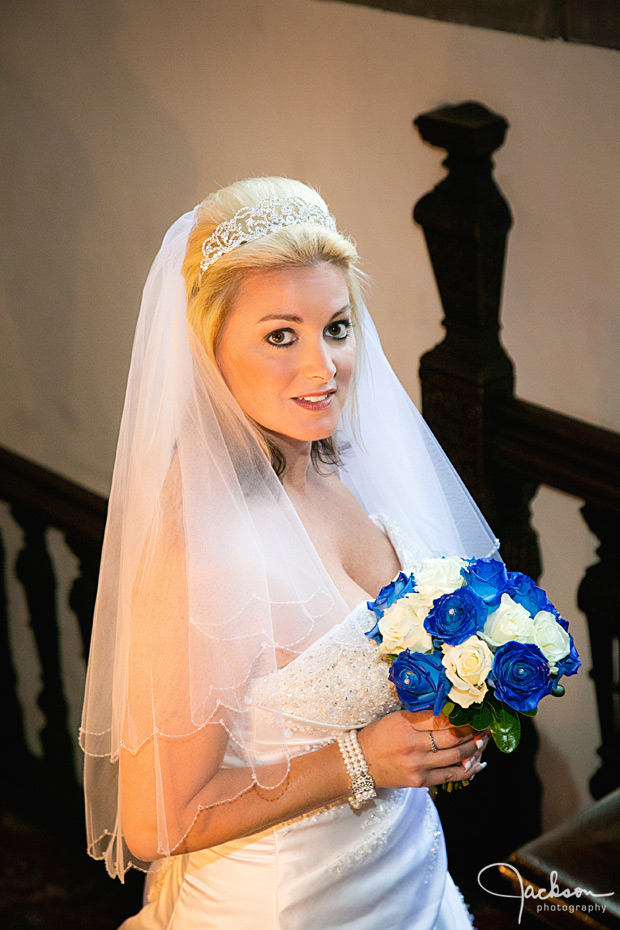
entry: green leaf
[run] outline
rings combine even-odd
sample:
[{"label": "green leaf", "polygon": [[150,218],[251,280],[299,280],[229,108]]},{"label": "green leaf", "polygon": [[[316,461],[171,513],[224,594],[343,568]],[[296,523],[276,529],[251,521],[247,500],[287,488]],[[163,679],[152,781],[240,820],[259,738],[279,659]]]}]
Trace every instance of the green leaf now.
[{"label": "green leaf", "polygon": [[488,703],[494,717],[491,726],[491,733],[496,744],[502,752],[509,753],[516,749],[520,740],[521,725],[518,712],[511,708],[503,702],[498,701],[494,698]]},{"label": "green leaf", "polygon": [[493,722],[493,713],[489,704],[485,701],[473,704],[469,707],[473,712],[470,724],[473,728],[480,731],[491,727]]},{"label": "green leaf", "polygon": [[538,712],[538,707],[537,707],[532,710],[526,711],[522,711],[518,712],[525,716],[532,717],[536,716]]},{"label": "green leaf", "polygon": [[456,705],[449,715],[450,722],[455,726],[462,726],[470,724],[473,714],[472,707],[464,708]]},{"label": "green leaf", "polygon": [[455,703],[451,701],[447,701],[442,710],[442,712],[446,717],[450,717],[450,713],[451,714],[455,708]]}]

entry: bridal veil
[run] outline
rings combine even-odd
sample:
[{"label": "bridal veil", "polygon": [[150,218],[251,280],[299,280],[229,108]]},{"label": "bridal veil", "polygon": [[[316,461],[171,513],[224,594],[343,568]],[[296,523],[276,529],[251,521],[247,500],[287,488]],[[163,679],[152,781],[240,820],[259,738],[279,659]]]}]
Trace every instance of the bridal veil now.
[{"label": "bridal veil", "polygon": [[[347,615],[348,609],[327,572],[256,435],[237,406],[209,354],[187,324],[186,288],[182,270],[189,234],[203,222],[204,205],[179,217],[166,234],[146,282],[137,326],[110,497],[80,736],[85,756],[86,819],[90,854],[105,859],[109,873],[122,877],[129,866],[148,867],[148,862],[131,853],[124,838],[120,768],[123,753],[145,753],[153,770],[147,802],[156,810],[157,856],[178,853],[202,806],[178,801],[194,795],[184,784],[183,752],[204,753],[204,772],[209,772],[213,727],[222,733],[239,763],[227,788],[225,771],[218,803],[226,803],[256,785],[271,789],[284,781],[288,770],[287,739],[280,720],[280,747],[267,766],[257,759],[251,709],[252,682],[277,671]],[[349,400],[337,434],[341,455],[340,476],[368,513],[388,514],[416,542],[420,557],[448,554],[477,557],[493,555],[498,545],[471,498],[392,371],[367,310],[361,306],[358,325],[363,336],[355,405]],[[328,211],[314,190],[281,179],[263,179],[262,187],[277,197],[300,195]],[[339,236],[326,228],[324,236]]]}]

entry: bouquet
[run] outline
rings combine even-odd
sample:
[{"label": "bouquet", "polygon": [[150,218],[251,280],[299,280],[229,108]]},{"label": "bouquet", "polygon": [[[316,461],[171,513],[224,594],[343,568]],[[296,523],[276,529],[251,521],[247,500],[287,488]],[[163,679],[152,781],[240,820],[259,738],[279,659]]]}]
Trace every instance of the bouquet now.
[{"label": "bouquet", "polygon": [[501,751],[512,752],[520,742],[520,715],[535,716],[540,700],[547,694],[564,695],[561,679],[575,674],[581,664],[567,623],[533,580],[520,572],[508,572],[501,561],[490,559],[466,560],[454,556],[424,559],[411,575],[402,572],[367,605],[377,618],[374,626],[366,635],[377,642],[390,664],[389,674],[404,708],[413,712],[432,709],[434,716],[445,715],[453,726],[469,725],[476,730],[488,730]]}]

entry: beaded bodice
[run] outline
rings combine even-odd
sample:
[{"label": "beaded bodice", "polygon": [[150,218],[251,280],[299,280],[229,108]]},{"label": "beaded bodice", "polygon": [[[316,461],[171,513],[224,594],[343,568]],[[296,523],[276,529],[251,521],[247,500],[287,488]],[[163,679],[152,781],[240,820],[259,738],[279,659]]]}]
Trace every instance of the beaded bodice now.
[{"label": "beaded bodice", "polygon": [[[268,710],[277,710],[278,703],[286,717],[324,727],[347,728],[363,726],[401,707],[394,685],[388,680],[389,662],[379,653],[376,643],[364,635],[374,625],[375,617],[364,600],[344,620],[317,641],[277,674],[257,681],[252,691],[252,703]],[[396,551],[403,571],[411,571],[416,554],[396,524],[386,516],[376,516],[372,518],[388,535]]]}]

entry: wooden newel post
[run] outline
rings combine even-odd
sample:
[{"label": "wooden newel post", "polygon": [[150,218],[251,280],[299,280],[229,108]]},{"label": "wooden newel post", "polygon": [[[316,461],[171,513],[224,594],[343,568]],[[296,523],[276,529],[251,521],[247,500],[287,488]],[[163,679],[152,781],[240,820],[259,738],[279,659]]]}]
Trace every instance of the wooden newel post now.
[{"label": "wooden newel post", "polygon": [[423,228],[445,315],[445,339],[421,359],[420,370],[424,415],[487,518],[494,524],[498,515],[492,479],[488,478],[488,444],[492,431],[493,411],[498,402],[511,399],[514,385],[513,366],[499,340],[499,317],[506,239],[512,221],[510,208],[493,180],[491,154],[502,145],[508,125],[506,120],[476,102],[443,107],[419,116],[414,122],[424,140],[447,151],[448,176],[414,206],[414,219]]},{"label": "wooden newel post", "polygon": [[[444,312],[445,338],[422,358],[420,370],[424,416],[500,539],[504,557],[511,570],[520,570],[536,577],[540,570],[538,547],[529,520],[529,503],[537,484],[493,462],[492,451],[502,413],[514,403],[514,367],[500,341],[500,307],[506,240],[512,221],[509,206],[493,180],[491,154],[503,144],[508,124],[504,118],[473,102],[423,113],[414,121],[424,141],[447,150],[447,176],[415,205],[414,218],[423,229]],[[511,758],[503,756],[494,746],[488,748],[489,772],[456,797],[437,797],[453,872],[468,885],[482,865],[505,858],[508,852],[540,833],[540,783],[533,767],[538,738],[530,721],[524,721],[520,747]],[[481,828],[478,852],[462,852],[462,822],[474,822],[479,803],[486,803],[503,812],[500,825],[487,822]],[[506,812],[506,793],[520,801],[511,812]]]}]

